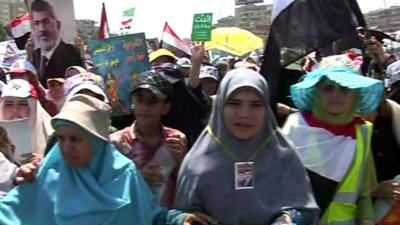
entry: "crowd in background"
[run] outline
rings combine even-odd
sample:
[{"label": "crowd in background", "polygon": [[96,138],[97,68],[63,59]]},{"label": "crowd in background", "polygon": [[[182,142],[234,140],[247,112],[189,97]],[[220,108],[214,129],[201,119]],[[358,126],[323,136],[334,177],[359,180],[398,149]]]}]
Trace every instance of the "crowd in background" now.
[{"label": "crowd in background", "polygon": [[263,56],[251,51],[244,57],[222,57],[211,63],[202,44],[192,45],[192,55],[178,58],[171,49],[150,49],[148,55],[151,69],[140,74],[140,80],[129,91],[131,115],[111,119],[112,105],[119,104],[106,90],[108,84],[104,77],[97,74],[88,55],[84,52],[82,40],[78,39],[75,46],[63,42],[58,33],[60,25],[47,1],[37,0],[32,4],[32,24],[34,31],[25,41],[28,59],[15,61],[11,68],[0,75],[0,224],[200,224],[376,224],[392,209],[400,206],[400,60],[384,51],[382,40],[360,34],[365,49],[350,49],[339,55],[325,56],[317,51],[300,60],[296,72],[291,69],[283,70],[279,76],[285,77],[278,103],[271,103],[268,83],[260,73]]}]

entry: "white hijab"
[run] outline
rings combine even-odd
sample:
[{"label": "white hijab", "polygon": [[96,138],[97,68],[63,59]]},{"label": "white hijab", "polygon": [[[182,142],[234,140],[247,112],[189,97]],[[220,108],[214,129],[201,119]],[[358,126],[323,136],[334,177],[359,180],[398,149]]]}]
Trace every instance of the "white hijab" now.
[{"label": "white hijab", "polygon": [[[26,120],[29,126],[30,130],[32,144],[31,153],[45,154],[44,153],[48,138],[53,132],[50,122],[51,116],[46,112],[37,99],[29,97],[28,102],[30,108],[30,112],[29,116]],[[4,105],[6,97],[2,97],[4,98],[0,98],[0,121],[5,121],[4,112]],[[9,138],[13,139],[16,137],[11,137]],[[3,127],[6,129],[7,131],[7,127]]]}]

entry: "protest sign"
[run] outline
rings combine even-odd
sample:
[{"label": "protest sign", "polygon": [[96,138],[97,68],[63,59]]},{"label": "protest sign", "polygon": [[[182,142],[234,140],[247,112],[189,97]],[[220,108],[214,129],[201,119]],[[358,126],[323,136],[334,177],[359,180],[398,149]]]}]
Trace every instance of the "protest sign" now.
[{"label": "protest sign", "polygon": [[194,15],[192,31],[192,41],[209,41],[211,40],[212,20],[213,14],[211,13],[205,13],[201,14],[196,14]]},{"label": "protest sign", "polygon": [[139,74],[150,69],[151,68],[148,57],[145,37],[144,33],[138,33],[98,40],[91,40],[88,44],[88,49],[92,58],[95,72],[103,77],[106,85],[107,94],[111,105],[114,111],[114,115],[123,115],[131,112],[130,101],[129,95],[132,90],[133,85],[139,81]]}]

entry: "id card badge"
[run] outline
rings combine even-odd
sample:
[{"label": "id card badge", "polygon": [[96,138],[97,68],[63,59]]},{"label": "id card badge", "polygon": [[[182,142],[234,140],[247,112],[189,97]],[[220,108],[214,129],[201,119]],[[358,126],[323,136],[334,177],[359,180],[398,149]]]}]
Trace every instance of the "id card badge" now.
[{"label": "id card badge", "polygon": [[253,183],[253,172],[254,162],[235,162],[235,190],[252,189],[254,188]]}]

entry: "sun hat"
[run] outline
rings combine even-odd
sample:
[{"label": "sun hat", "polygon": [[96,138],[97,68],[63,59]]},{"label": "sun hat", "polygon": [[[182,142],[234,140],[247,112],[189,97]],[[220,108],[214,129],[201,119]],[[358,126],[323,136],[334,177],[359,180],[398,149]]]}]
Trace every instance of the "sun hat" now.
[{"label": "sun hat", "polygon": [[359,89],[359,100],[357,108],[357,113],[365,114],[374,111],[379,104],[383,94],[384,87],[382,81],[359,75],[353,70],[344,66],[340,67],[334,67],[323,69],[318,69],[306,74],[301,81],[291,86],[290,92],[293,102],[298,109],[302,111],[308,111],[312,110],[314,99],[314,86],[325,78],[334,82],[341,86],[351,89]]},{"label": "sun hat", "polygon": [[201,79],[205,78],[209,78],[213,79],[218,82],[219,82],[219,78],[218,69],[216,67],[212,66],[202,66],[200,69],[200,73],[199,78]]},{"label": "sun hat", "polygon": [[109,105],[102,101],[93,97],[81,94],[77,94],[64,104],[61,110],[51,121],[52,126],[56,129],[55,125],[57,122],[57,120],[62,120],[70,122],[75,124],[97,137],[103,140],[108,141],[108,136],[109,120],[111,113],[111,108]]},{"label": "sun hat", "polygon": [[32,93],[31,94],[32,87],[29,83],[29,82],[23,79],[11,79],[4,87],[3,86],[1,98],[8,97],[13,97],[26,98],[30,97]]},{"label": "sun hat", "polygon": [[65,71],[65,75],[68,74],[69,71],[75,69],[73,70],[77,70],[80,74],[86,73],[84,72],[87,72],[87,70],[80,66],[69,66]]},{"label": "sun hat", "polygon": [[134,88],[131,93],[132,94],[141,89],[146,89],[150,91],[159,99],[167,99],[171,94],[172,88],[171,84],[161,73],[154,70],[150,70],[142,73],[141,76],[144,77]]},{"label": "sun hat", "polygon": [[160,57],[165,56],[173,58],[175,60],[176,60],[176,56],[173,53],[166,49],[162,48],[160,49],[159,49],[155,51],[150,53],[149,56],[149,62],[151,63]]},{"label": "sun hat", "polygon": [[96,84],[92,82],[88,81],[85,81],[75,86],[70,90],[68,92],[65,96],[66,96],[66,100],[68,101],[75,95],[79,92],[86,89],[87,90],[89,90],[96,94],[103,96],[105,102],[108,102],[108,99],[106,94],[104,90]]},{"label": "sun hat", "polygon": [[191,60],[185,57],[181,57],[183,58],[178,59],[176,64],[181,67],[184,68],[191,68],[192,66]]},{"label": "sun hat", "polygon": [[11,74],[18,74],[31,73],[37,76],[37,72],[33,65],[28,61],[26,60],[16,60],[11,66],[8,72],[6,73]]}]

